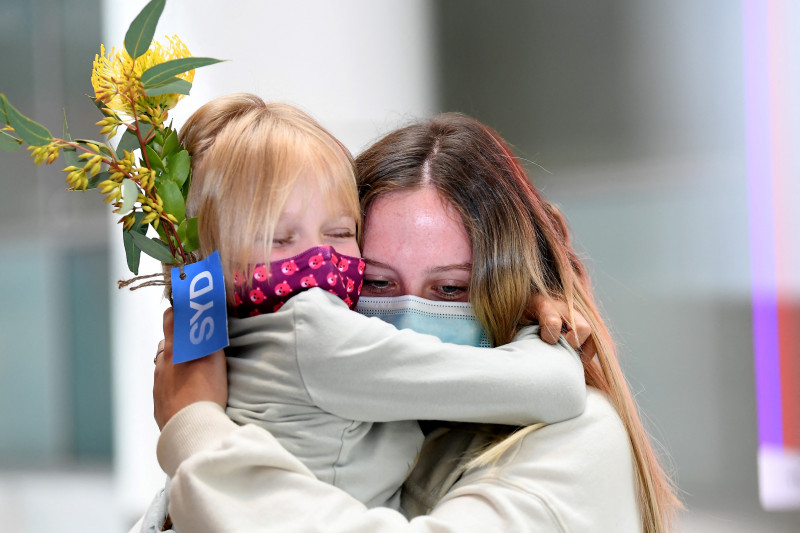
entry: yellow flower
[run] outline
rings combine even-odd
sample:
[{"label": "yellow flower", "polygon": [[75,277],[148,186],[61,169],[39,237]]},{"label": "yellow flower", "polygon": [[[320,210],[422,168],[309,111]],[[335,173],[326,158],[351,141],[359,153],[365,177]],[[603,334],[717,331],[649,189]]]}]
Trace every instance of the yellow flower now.
[{"label": "yellow flower", "polygon": [[34,165],[39,166],[44,163],[51,164],[57,159],[61,148],[58,141],[54,141],[48,144],[39,146],[30,146],[26,149],[31,152],[31,156],[34,160]]},{"label": "yellow flower", "polygon": [[[149,49],[134,62],[124,49],[118,51],[113,48],[107,56],[103,44],[99,54],[95,56],[91,80],[95,91],[95,98],[104,103],[106,107],[128,119],[132,119],[135,114],[141,121],[160,126],[167,117],[167,110],[172,109],[183,96],[179,94],[167,94],[149,97],[145,95],[140,79],[143,72],[155,65],[176,59],[191,57],[189,50],[177,36],[167,37],[168,44],[164,45],[154,40]],[[194,77],[194,70],[176,76],[191,83]]]},{"label": "yellow flower", "polygon": [[117,117],[113,115],[113,111],[107,108],[103,111],[111,115],[94,124],[97,126],[102,126],[100,133],[103,135],[108,135],[114,137],[116,133],[117,128],[121,125],[121,121]]},{"label": "yellow flower", "polygon": [[64,168],[63,171],[69,173],[66,180],[71,190],[85,190],[88,185],[88,179],[84,169],[71,166]]}]

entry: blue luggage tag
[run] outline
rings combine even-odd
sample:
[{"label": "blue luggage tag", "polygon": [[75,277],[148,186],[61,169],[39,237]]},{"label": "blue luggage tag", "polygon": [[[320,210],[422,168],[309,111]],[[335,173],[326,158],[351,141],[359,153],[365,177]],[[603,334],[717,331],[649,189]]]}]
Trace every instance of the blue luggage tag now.
[{"label": "blue luggage tag", "polygon": [[227,326],[227,313],[224,278],[219,254],[215,251],[204,260],[183,266],[184,279],[181,279],[181,268],[172,268],[171,274],[174,320],[173,364],[201,358],[229,345]]}]

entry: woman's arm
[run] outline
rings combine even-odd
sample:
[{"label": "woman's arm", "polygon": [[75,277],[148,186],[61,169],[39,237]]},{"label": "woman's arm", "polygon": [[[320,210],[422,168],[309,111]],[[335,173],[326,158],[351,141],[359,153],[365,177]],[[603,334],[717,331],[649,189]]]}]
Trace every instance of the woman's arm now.
[{"label": "woman's arm", "polygon": [[[495,489],[479,484],[430,514],[409,521],[399,512],[386,508],[368,508],[342,490],[314,478],[307,468],[289,453],[266,431],[253,425],[235,426],[215,403],[201,402],[193,404],[180,412],[165,427],[159,442],[159,459],[162,466],[172,477],[170,492],[170,516],[178,529],[195,533],[296,531],[328,533],[361,532],[390,533],[411,532],[428,533],[504,531],[560,532],[549,510],[537,499],[502,486]],[[488,497],[500,503],[510,503],[515,507],[506,511],[480,501]]]},{"label": "woman's arm", "polygon": [[179,412],[165,427],[159,442],[159,462],[173,479],[170,491],[170,512],[177,529],[197,533],[228,531],[239,532],[302,531],[312,533],[374,532],[463,533],[492,531],[545,532],[580,531],[594,533],[613,531],[624,533],[640,531],[632,461],[626,433],[614,409],[601,393],[590,391],[586,410],[580,417],[531,432],[495,464],[469,470],[428,515],[409,520],[398,512],[383,508],[369,509],[343,491],[314,478],[303,464],[286,452],[268,432],[256,426],[236,426],[214,402],[197,402]]},{"label": "woman's arm", "polygon": [[160,430],[172,416],[184,407],[194,402],[206,400],[214,402],[224,408],[227,403],[227,377],[225,356],[222,350],[203,358],[175,365],[172,364],[173,329],[173,309],[168,307],[163,316],[163,326],[164,338],[161,342],[155,360],[153,399],[154,399],[154,416]]}]

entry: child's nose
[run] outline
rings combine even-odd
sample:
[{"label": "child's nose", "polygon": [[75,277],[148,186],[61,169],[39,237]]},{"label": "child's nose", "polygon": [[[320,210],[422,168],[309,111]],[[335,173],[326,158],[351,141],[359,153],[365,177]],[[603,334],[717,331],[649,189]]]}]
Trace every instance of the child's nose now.
[{"label": "child's nose", "polygon": [[298,248],[300,252],[314,248],[319,246],[323,243],[320,237],[314,236],[309,236],[302,239],[298,244]]}]

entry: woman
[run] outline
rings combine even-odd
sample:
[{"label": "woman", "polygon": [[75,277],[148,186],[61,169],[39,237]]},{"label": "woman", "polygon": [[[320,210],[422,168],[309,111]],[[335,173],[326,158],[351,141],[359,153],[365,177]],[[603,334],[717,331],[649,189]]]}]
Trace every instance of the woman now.
[{"label": "woman", "polygon": [[[569,317],[586,316],[597,355],[582,357],[589,392],[586,411],[575,419],[544,427],[527,428],[512,434],[508,427],[434,428],[406,487],[404,506],[409,514],[428,513],[411,520],[389,509],[368,509],[336,488],[317,480],[266,432],[234,425],[224,414],[225,398],[224,359],[218,355],[191,365],[168,365],[172,350],[169,337],[157,366],[154,393],[157,420],[163,428],[158,450],[160,464],[172,478],[170,511],[178,524],[185,523],[193,531],[632,531],[665,532],[678,503],[644,432],[618,364],[611,339],[597,311],[585,271],[571,247],[563,216],[533,188],[515,157],[496,133],[468,116],[449,114],[389,134],[357,159],[362,207],[366,215],[363,254],[368,265],[364,296],[412,294],[426,298],[468,300],[495,344],[506,343],[520,326],[529,322],[527,310],[533,296],[565,301]],[[169,314],[165,316],[165,332],[171,327]]]}]

